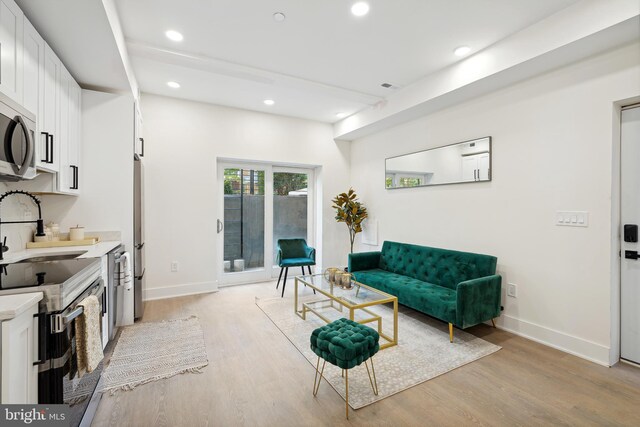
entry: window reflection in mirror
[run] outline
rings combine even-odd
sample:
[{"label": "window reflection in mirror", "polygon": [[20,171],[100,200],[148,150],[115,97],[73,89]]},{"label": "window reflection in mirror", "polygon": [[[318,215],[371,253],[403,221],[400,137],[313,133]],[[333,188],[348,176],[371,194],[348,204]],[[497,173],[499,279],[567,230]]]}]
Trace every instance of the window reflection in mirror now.
[{"label": "window reflection in mirror", "polygon": [[386,159],[385,182],[385,188],[389,189],[458,183],[491,181],[491,136],[477,139],[431,149]]}]

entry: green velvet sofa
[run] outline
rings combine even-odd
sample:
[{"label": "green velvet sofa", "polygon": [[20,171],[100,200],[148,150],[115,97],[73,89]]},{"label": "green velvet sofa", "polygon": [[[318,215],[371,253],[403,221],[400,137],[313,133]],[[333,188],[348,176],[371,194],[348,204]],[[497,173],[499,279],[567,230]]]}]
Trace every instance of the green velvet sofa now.
[{"label": "green velvet sofa", "polygon": [[381,251],[349,254],[349,271],[354,274],[357,281],[398,297],[399,303],[449,323],[450,339],[453,343],[453,326],[463,329],[499,317],[501,309],[501,276],[495,274],[497,258],[492,256],[395,242],[385,241]]}]

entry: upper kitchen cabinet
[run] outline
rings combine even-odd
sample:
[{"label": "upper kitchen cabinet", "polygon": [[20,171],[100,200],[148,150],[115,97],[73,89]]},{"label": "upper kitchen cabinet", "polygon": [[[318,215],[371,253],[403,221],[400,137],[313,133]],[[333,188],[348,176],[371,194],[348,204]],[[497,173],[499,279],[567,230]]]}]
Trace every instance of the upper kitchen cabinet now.
[{"label": "upper kitchen cabinet", "polygon": [[32,180],[20,181],[20,188],[34,192],[77,195],[80,191],[80,182],[81,98],[81,88],[52,49],[34,27],[13,0],[0,0],[0,92],[12,98],[34,114],[36,121],[36,138],[35,151],[36,167],[40,173]]},{"label": "upper kitchen cabinet", "polygon": [[25,16],[24,23],[24,37],[23,41],[24,51],[24,67],[23,80],[24,84],[23,95],[23,106],[36,115],[36,151],[34,155],[36,158],[36,166],[40,169],[52,170],[51,163],[53,156],[51,152],[51,142],[50,133],[45,130],[45,125],[43,122],[45,115],[45,57],[46,43]]},{"label": "upper kitchen cabinet", "polygon": [[23,99],[23,37],[24,15],[23,13],[13,0],[0,0],[0,91],[22,105]]},{"label": "upper kitchen cabinet", "polygon": [[57,176],[58,180],[57,187],[59,192],[69,194],[79,194],[79,188],[80,174],[79,159],[81,125],[80,121],[81,115],[81,89],[67,70],[63,67],[62,69],[60,83],[60,151],[59,149],[60,167]]},{"label": "upper kitchen cabinet", "polygon": [[37,122],[40,129],[40,137],[38,147],[37,167],[52,172],[57,172],[59,169],[60,135],[60,106],[63,105],[61,98],[62,87],[63,83],[61,82],[63,65],[49,45],[45,43],[43,78],[43,85],[41,91],[43,98],[43,103],[42,114],[37,116]]}]

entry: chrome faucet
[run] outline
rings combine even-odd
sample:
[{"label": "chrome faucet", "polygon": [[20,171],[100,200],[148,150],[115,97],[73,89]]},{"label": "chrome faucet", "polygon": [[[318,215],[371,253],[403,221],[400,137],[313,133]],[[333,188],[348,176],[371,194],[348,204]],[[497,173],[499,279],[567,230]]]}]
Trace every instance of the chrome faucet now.
[{"label": "chrome faucet", "polygon": [[[20,190],[16,190],[12,191],[8,191],[0,196],[0,207],[3,200],[8,196],[15,194],[21,194],[29,196],[34,202],[38,208],[38,219],[34,221],[3,221],[0,219],[0,228],[3,223],[4,224],[16,224],[37,223],[36,236],[40,237],[45,236],[44,229],[44,223],[42,217],[41,208],[41,204],[40,200],[30,193]],[[1,245],[0,256],[0,260],[4,260],[3,255],[9,249],[6,245],[6,241],[7,237],[5,235],[3,242]],[[2,234],[0,229],[0,239]]]}]

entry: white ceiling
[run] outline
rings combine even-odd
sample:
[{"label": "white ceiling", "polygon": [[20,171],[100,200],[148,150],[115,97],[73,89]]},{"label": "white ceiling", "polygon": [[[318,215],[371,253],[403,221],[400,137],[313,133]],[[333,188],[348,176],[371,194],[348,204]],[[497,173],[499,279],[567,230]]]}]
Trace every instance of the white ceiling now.
[{"label": "white ceiling", "polygon": [[15,0],[30,21],[57,54],[73,76],[83,87],[102,88],[110,90],[125,91],[130,90],[130,85],[102,2],[97,0],[57,0],[53,1],[31,0]]},{"label": "white ceiling", "polygon": [[[224,105],[329,122],[337,122],[336,112],[352,114],[385,98],[395,90],[381,87],[382,82],[404,87],[459,60],[453,53],[459,45],[469,45],[474,53],[578,1],[573,0],[368,0],[372,11],[359,19],[349,12],[354,1],[338,0],[180,0],[117,0],[116,4],[136,76],[142,91]],[[163,35],[167,29],[177,30],[185,36],[183,42],[172,42]],[[272,18],[274,12],[283,12],[287,19],[280,24]],[[182,88],[175,90],[165,86],[168,80],[180,82]],[[262,101],[268,97],[277,103],[269,108]]]}]

